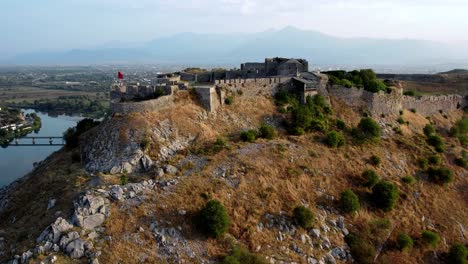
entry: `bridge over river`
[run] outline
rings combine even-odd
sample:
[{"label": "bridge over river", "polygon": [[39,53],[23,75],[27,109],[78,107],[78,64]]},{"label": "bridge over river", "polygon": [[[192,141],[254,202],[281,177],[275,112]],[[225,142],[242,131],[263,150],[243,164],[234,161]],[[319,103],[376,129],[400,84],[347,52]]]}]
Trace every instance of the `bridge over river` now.
[{"label": "bridge over river", "polygon": [[24,146],[39,146],[37,147],[44,146],[61,146],[65,145],[65,142],[63,137],[53,136],[39,136],[35,137],[34,136],[30,137],[25,137],[17,138],[5,145],[10,147],[19,146],[17,147]]}]

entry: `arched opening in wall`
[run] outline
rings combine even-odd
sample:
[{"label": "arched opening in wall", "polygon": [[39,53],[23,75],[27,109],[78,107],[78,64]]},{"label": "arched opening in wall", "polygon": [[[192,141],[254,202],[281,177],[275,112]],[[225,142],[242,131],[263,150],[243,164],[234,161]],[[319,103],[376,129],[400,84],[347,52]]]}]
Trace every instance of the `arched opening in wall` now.
[{"label": "arched opening in wall", "polygon": [[460,103],[457,103],[457,107],[455,108],[460,109],[461,107]]}]

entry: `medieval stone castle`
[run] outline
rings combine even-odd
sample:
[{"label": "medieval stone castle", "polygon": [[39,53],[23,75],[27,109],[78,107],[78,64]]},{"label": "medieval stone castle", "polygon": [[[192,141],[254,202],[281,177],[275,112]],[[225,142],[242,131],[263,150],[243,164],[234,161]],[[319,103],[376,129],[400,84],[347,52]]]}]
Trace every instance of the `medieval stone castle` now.
[{"label": "medieval stone castle", "polygon": [[111,112],[116,113],[126,113],[161,110],[173,104],[175,92],[192,88],[196,93],[202,106],[209,111],[215,111],[224,104],[226,97],[232,94],[240,94],[244,96],[253,97],[261,95],[272,96],[279,90],[284,89],[299,94],[304,103],[307,97],[319,94],[327,97],[332,96],[340,99],[351,107],[366,111],[375,116],[397,114],[403,109],[415,111],[425,116],[429,116],[438,112],[450,112],[467,105],[463,97],[459,95],[425,96],[417,97],[405,96],[401,87],[397,84],[390,93],[383,92],[373,93],[354,87],[348,88],[341,86],[328,84],[328,75],[317,72],[310,72],[308,62],[304,59],[268,58],[263,62],[249,62],[241,64],[240,69],[193,72],[186,71],[175,73],[158,75],[150,84],[143,85],[137,82],[118,81],[112,86],[111,95]]}]

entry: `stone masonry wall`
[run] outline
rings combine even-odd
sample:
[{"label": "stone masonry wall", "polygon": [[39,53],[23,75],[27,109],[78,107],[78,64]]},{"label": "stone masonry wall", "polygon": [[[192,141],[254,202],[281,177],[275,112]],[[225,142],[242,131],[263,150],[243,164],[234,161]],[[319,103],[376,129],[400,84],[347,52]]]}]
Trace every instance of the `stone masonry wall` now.
[{"label": "stone masonry wall", "polygon": [[242,92],[243,96],[251,97],[264,95],[265,96],[272,96],[286,83],[291,80],[291,77],[279,77],[275,78],[261,78],[243,79],[239,79],[217,80],[215,83],[217,87],[228,90],[235,93]]},{"label": "stone masonry wall", "polygon": [[139,102],[111,102],[110,109],[112,113],[127,114],[135,112],[146,112],[157,111],[168,108],[174,104],[174,95],[166,95],[168,96],[163,96],[156,99]]},{"label": "stone masonry wall", "polygon": [[328,86],[327,93],[329,93],[325,95],[336,97],[342,100],[348,105],[354,108],[361,108],[365,106],[365,101],[364,103],[363,97],[364,89],[359,89],[354,87],[350,88],[343,87],[343,86],[334,85],[332,86]]},{"label": "stone masonry wall", "polygon": [[366,91],[363,92],[363,97],[368,109],[369,113],[374,116],[387,115],[395,114],[399,114],[399,112],[402,108],[402,89],[393,90],[391,94],[381,91],[378,93],[373,93]]},{"label": "stone masonry wall", "polygon": [[441,110],[442,112],[447,113],[463,107],[467,105],[463,97],[459,95],[451,95],[429,96],[416,97],[404,96],[401,89],[397,89],[389,94],[382,91],[378,93],[373,93],[360,89],[354,87],[348,88],[341,86],[334,85],[327,87],[327,95],[336,97],[342,100],[349,106],[359,110],[367,110],[371,115],[376,116],[394,114],[398,114],[400,110],[408,110],[415,109],[417,113],[427,116],[433,115]]},{"label": "stone masonry wall", "polygon": [[217,93],[217,89],[214,87],[194,87],[194,89],[198,96],[198,98],[202,106],[202,107],[211,112],[216,110],[222,103],[223,100],[222,95]]},{"label": "stone masonry wall", "polygon": [[423,96],[419,97],[403,96],[403,109],[415,109],[417,113],[425,116],[429,116],[438,113],[440,110],[444,113],[448,113],[457,109],[464,107],[466,103],[462,96],[458,95],[442,95],[438,96]]}]

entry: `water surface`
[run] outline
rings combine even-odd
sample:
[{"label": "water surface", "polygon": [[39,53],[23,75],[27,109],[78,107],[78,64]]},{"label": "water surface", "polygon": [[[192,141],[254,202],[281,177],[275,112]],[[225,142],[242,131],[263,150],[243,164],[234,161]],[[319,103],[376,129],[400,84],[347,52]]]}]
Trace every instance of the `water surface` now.
[{"label": "water surface", "polygon": [[[32,170],[34,162],[39,162],[45,159],[52,153],[60,149],[62,146],[10,146],[7,148],[0,148],[0,188],[23,176]],[[41,118],[42,126],[38,133],[33,132],[27,136],[62,136],[64,131],[73,126],[84,117],[78,116],[68,116],[62,115],[56,116],[52,116],[32,110],[22,110],[26,113],[36,113]],[[44,140],[39,143],[47,143],[49,140]]]}]

